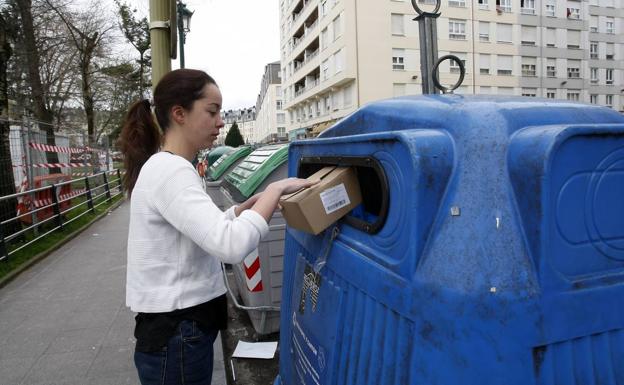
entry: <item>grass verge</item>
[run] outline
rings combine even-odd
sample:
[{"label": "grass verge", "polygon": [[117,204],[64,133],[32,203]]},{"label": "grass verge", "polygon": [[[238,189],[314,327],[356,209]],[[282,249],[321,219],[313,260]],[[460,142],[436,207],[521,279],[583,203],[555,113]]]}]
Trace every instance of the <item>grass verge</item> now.
[{"label": "grass verge", "polygon": [[[32,265],[50,254],[72,239],[90,226],[94,222],[107,214],[109,210],[113,209],[120,205],[124,200],[123,195],[119,195],[112,199],[112,203],[105,203],[96,208],[93,213],[90,212],[85,214],[65,225],[62,230],[57,230],[25,247],[11,255],[8,259],[0,262],[0,287],[4,286],[20,273]],[[65,221],[75,218],[87,211],[86,205],[77,208],[65,216]],[[9,246],[9,252],[18,248],[24,244],[35,238],[35,234],[27,234],[21,241]],[[54,225],[51,224],[47,225],[42,225],[38,232],[44,233],[52,229]]]}]

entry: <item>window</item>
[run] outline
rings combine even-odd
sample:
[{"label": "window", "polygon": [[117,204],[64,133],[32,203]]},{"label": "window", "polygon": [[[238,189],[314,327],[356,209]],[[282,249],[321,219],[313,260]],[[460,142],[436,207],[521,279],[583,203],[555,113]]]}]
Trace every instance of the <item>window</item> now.
[{"label": "window", "polygon": [[405,35],[404,20],[405,19],[403,14],[391,14],[391,22],[392,34],[395,35]]},{"label": "window", "polygon": [[479,23],[479,40],[482,42],[489,42],[489,37],[490,23],[481,21]]},{"label": "window", "polygon": [[[451,73],[460,73],[460,67],[458,63],[454,60],[449,60],[450,72]],[[466,53],[455,52],[451,52],[450,54],[455,56],[460,59],[460,60],[464,66],[465,69],[467,69],[466,64]]]},{"label": "window", "polygon": [[522,88],[522,96],[527,97],[536,97],[537,95],[537,89],[535,88]]},{"label": "window", "polygon": [[556,59],[552,58],[547,58],[546,61],[546,67],[547,77],[556,77]]},{"label": "window", "polygon": [[521,0],[521,13],[526,14],[535,14],[535,0]]},{"label": "window", "polygon": [[598,16],[591,16],[589,26],[590,32],[594,32],[594,33],[598,32]]},{"label": "window", "polygon": [[614,43],[606,43],[606,59],[609,60],[614,60],[615,53],[614,55],[615,46]]},{"label": "window", "polygon": [[481,9],[488,9],[489,7],[488,0],[478,0],[478,7]]},{"label": "window", "polygon": [[567,32],[567,48],[572,49],[580,49],[581,34],[581,30],[574,30],[568,29]]},{"label": "window", "polygon": [[333,39],[334,41],[338,39],[342,34],[342,30],[341,15],[338,15],[333,21],[332,23],[333,27]]},{"label": "window", "polygon": [[546,92],[546,98],[553,99],[557,98],[556,97],[556,89],[547,89]]},{"label": "window", "polygon": [[353,86],[351,85],[347,87],[345,87],[343,93],[344,93],[343,98],[343,104],[345,108],[348,107],[352,106],[353,100],[352,96],[353,94],[352,89],[353,91]]},{"label": "window", "polygon": [[276,86],[276,97],[281,98],[282,96],[282,90],[281,86]]},{"label": "window", "polygon": [[606,84],[609,85],[613,85],[614,83],[613,76],[614,78],[614,70],[612,69],[606,69],[605,72]]},{"label": "window", "polygon": [[615,27],[614,18],[610,17],[607,17],[606,20],[606,33],[609,34],[614,34],[615,32]]},{"label": "window", "polygon": [[283,104],[282,100],[277,100],[276,103],[276,108],[277,110],[281,110],[283,106]]},{"label": "window", "polygon": [[498,87],[497,93],[500,95],[514,95],[514,88],[510,87]]},{"label": "window", "polygon": [[498,23],[496,24],[497,30],[497,41],[499,42],[510,43],[513,41],[512,38],[512,24]]},{"label": "window", "polygon": [[599,69],[597,68],[590,68],[590,79],[591,83],[597,83],[599,79]]},{"label": "window", "polygon": [[480,54],[479,59],[480,67],[480,74],[485,75],[489,75],[490,73],[490,66],[491,58],[489,54]]},{"label": "window", "polygon": [[328,95],[324,98],[325,106],[326,113],[329,113],[331,110],[331,100],[330,95]]},{"label": "window", "polygon": [[546,46],[549,47],[556,47],[556,37],[557,33],[556,32],[556,28],[547,28],[546,31]]},{"label": "window", "polygon": [[329,39],[329,33],[328,28],[326,28],[322,30],[321,35],[321,48],[324,49],[328,46],[330,42]]},{"label": "window", "polygon": [[282,124],[285,123],[285,114],[283,113],[278,113],[276,117],[276,120],[278,124]]},{"label": "window", "polygon": [[573,19],[580,20],[580,9],[575,7],[568,7],[566,11],[566,15],[568,19]]},{"label": "window", "polygon": [[596,94],[591,94],[590,97],[590,103],[593,104],[598,104],[598,95]]},{"label": "window", "polygon": [[537,27],[533,26],[528,26],[522,25],[521,30],[521,44],[524,45],[528,45],[532,46],[536,45],[537,35]]},{"label": "window", "polygon": [[466,29],[466,20],[459,20],[449,19],[449,39],[458,40],[465,40],[466,38],[465,27]]},{"label": "window", "polygon": [[341,107],[341,101],[342,93],[338,92],[334,92],[331,96],[332,102],[332,109],[335,111],[339,110]]},{"label": "window", "polygon": [[605,98],[605,105],[609,107],[613,107],[613,95],[606,95]]},{"label": "window", "polygon": [[536,75],[536,68],[537,58],[535,57],[522,57],[522,76],[529,77],[535,77]]},{"label": "window", "polygon": [[449,4],[450,7],[466,7],[466,5],[465,0],[449,0],[448,4]]},{"label": "window", "polygon": [[322,80],[327,80],[329,77],[329,59],[327,59],[323,61],[321,65],[321,76]]},{"label": "window", "polygon": [[598,42],[590,42],[590,59],[598,59]]},{"label": "window", "polygon": [[395,97],[404,96],[406,93],[406,84],[402,83],[394,83],[393,86],[393,96]]},{"label": "window", "polygon": [[512,74],[513,61],[513,57],[508,55],[498,55],[497,58],[497,73],[498,75],[507,76],[511,76]]},{"label": "window", "polygon": [[567,93],[567,100],[574,101],[579,101],[580,99],[580,90],[568,90]]},{"label": "window", "polygon": [[322,1],[320,6],[321,12],[321,16],[323,16],[327,15],[329,8],[328,10],[327,0],[323,0],[325,1]]},{"label": "window", "polygon": [[580,77],[580,60],[574,60],[568,59],[567,62],[567,75],[569,79],[581,78]]},{"label": "window", "polygon": [[279,137],[283,137],[286,136],[286,128],[284,127],[277,127],[277,133]]},{"label": "window", "polygon": [[491,94],[492,92],[491,87],[489,86],[480,86],[479,94]]},{"label": "window", "polygon": [[344,51],[345,50],[341,49],[334,54],[334,59],[335,71],[336,75],[344,69]]},{"label": "window", "polygon": [[555,4],[555,0],[547,0],[545,8],[546,8],[546,16],[553,17],[555,17],[556,11]]},{"label": "window", "polygon": [[405,57],[405,50],[403,49],[395,49],[397,48],[393,49],[393,55],[392,60],[393,70],[403,70],[405,69],[405,65],[404,61]]},{"label": "window", "polygon": [[496,8],[498,12],[505,12],[510,13],[511,11],[511,0],[496,0]]}]

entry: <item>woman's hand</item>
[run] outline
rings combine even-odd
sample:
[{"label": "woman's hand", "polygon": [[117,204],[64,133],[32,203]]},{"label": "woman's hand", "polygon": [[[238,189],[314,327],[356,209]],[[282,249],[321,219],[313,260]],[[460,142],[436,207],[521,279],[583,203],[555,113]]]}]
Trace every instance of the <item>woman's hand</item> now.
[{"label": "woman's hand", "polygon": [[304,188],[310,187],[318,183],[320,180],[311,181],[306,179],[294,178],[287,178],[271,183],[266,189],[272,188],[276,189],[280,195],[288,194],[296,192]]},{"label": "woman's hand", "polygon": [[297,178],[288,178],[271,183],[257,200],[252,209],[264,217],[267,222],[268,223],[277,207],[279,200],[282,195],[296,192],[304,188],[310,187],[319,182],[319,180],[313,181]]}]

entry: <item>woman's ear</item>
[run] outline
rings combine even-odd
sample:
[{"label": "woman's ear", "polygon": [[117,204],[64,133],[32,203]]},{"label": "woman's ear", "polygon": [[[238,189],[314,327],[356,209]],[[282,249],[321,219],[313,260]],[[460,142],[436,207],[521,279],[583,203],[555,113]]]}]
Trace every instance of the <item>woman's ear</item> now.
[{"label": "woman's ear", "polygon": [[176,105],[171,108],[171,113],[170,115],[173,121],[177,123],[179,125],[183,125],[185,121],[185,111],[183,107]]}]

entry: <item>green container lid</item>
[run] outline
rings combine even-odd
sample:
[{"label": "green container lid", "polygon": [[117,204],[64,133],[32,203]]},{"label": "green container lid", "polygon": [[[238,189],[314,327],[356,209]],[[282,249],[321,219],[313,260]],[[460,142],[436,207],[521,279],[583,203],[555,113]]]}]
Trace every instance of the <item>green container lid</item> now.
[{"label": "green container lid", "polygon": [[287,161],[288,157],[288,145],[272,145],[260,148],[252,152],[248,157],[229,173],[224,177],[224,181],[240,193],[241,196],[245,199],[249,198],[266,178],[276,169]]},{"label": "green container lid", "polygon": [[225,172],[229,168],[238,160],[250,154],[252,151],[251,147],[246,146],[235,148],[232,152],[223,155],[210,166],[208,170],[207,176],[210,181],[215,181],[221,177]]},{"label": "green container lid", "polygon": [[207,157],[208,163],[208,168],[223,155],[228,154],[235,150],[235,148],[228,146],[221,146],[214,149],[213,149],[209,152]]}]

